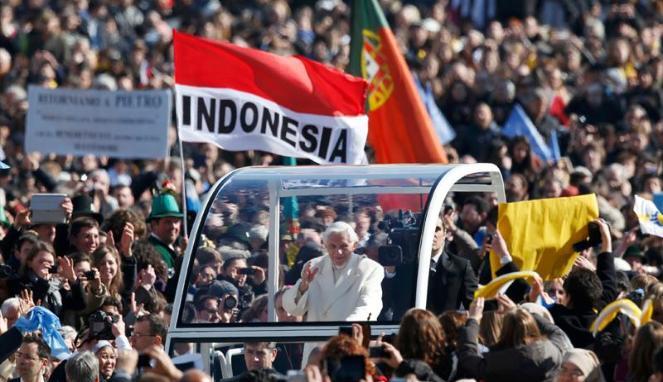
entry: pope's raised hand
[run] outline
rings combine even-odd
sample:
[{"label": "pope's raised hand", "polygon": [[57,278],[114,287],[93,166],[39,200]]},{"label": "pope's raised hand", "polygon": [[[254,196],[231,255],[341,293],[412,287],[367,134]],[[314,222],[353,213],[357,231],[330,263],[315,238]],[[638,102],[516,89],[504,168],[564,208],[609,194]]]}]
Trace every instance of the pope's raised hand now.
[{"label": "pope's raised hand", "polygon": [[299,290],[301,293],[305,293],[308,289],[311,282],[312,282],[318,271],[318,268],[312,268],[312,266],[310,262],[306,265],[306,266],[302,275],[302,279],[301,282],[299,286]]}]

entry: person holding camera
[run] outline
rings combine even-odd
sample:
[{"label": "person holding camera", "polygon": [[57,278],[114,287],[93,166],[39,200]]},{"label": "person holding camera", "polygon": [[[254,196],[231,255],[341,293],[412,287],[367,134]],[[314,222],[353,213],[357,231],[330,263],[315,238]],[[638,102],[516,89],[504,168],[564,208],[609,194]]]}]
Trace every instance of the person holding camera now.
[{"label": "person holding camera", "polygon": [[[548,308],[555,322],[567,335],[576,348],[590,348],[596,341],[589,329],[598,312],[608,304],[616,299],[618,295],[614,257],[612,251],[612,240],[608,224],[602,218],[589,223],[595,225],[590,230],[590,238],[583,245],[591,247],[598,244],[598,251],[596,269],[592,270],[587,267],[574,267],[565,280],[563,286],[565,294],[564,301],[559,301]],[[531,302],[542,293],[542,283],[536,283],[530,296]],[[575,264],[585,264],[579,262]]]},{"label": "person holding camera", "polygon": [[31,291],[35,303],[48,309],[58,316],[65,309],[77,311],[85,308],[85,296],[82,286],[73,269],[72,261],[66,257],[56,258],[54,249],[50,244],[40,241],[30,252],[27,256],[20,272],[20,278],[13,286],[13,294],[18,295],[22,290],[27,289]]}]

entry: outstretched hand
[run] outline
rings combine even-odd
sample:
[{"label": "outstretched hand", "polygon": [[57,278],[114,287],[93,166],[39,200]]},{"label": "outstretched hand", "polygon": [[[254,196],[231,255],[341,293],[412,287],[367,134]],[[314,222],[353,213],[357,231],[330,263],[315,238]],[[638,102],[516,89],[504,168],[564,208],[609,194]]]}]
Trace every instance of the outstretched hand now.
[{"label": "outstretched hand", "polygon": [[483,297],[478,297],[470,304],[469,313],[469,317],[470,319],[474,319],[478,322],[480,322],[483,314],[484,306],[484,302],[485,302]]},{"label": "outstretched hand", "polygon": [[313,280],[318,272],[319,268],[312,268],[312,266],[310,262],[306,265],[306,266],[303,273],[300,285],[299,286],[299,290],[301,293],[305,293],[308,289],[310,284]]}]

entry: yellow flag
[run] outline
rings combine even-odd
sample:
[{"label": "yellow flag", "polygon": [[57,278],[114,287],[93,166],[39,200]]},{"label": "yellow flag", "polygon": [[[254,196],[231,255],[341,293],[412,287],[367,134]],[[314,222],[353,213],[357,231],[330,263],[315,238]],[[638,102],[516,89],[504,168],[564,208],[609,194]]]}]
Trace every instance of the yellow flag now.
[{"label": "yellow flag", "polygon": [[[568,273],[572,268],[576,255],[572,247],[574,243],[584,240],[587,236],[587,223],[598,218],[598,206],[595,194],[572,197],[545,199],[511,203],[500,203],[498,213],[498,228],[505,240],[515,263],[519,266],[522,271],[536,271],[545,280],[550,280]],[[491,251],[490,260],[493,277],[500,266],[499,257]]]}]

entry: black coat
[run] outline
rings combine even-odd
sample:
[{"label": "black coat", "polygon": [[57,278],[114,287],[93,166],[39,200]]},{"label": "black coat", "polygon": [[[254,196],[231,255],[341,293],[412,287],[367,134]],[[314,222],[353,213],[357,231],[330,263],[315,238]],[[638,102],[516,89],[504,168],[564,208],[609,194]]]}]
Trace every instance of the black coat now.
[{"label": "black coat", "polygon": [[427,308],[437,315],[449,310],[456,310],[460,308],[461,304],[466,308],[468,308],[473,299],[474,292],[477,288],[478,281],[470,262],[466,259],[448,253],[444,253],[439,259],[436,265],[435,272],[429,273],[428,299]]},{"label": "black coat", "polygon": [[549,310],[555,322],[569,337],[574,347],[579,348],[591,349],[595,341],[594,337],[589,329],[592,323],[597,316],[597,312],[604,308],[606,305],[615,300],[618,294],[613,254],[606,252],[598,255],[596,273],[601,281],[603,291],[598,306],[594,307],[588,306],[583,306],[568,308],[559,304],[555,304],[549,308]]}]

